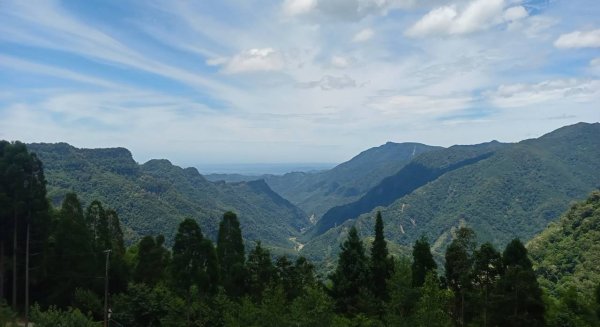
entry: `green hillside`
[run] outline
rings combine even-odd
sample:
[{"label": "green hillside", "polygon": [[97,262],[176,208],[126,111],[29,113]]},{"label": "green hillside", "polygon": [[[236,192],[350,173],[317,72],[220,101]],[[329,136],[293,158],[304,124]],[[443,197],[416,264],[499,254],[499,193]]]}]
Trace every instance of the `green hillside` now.
[{"label": "green hillside", "polygon": [[[440,252],[450,240],[453,230],[464,224],[474,229],[481,241],[489,241],[501,248],[515,236],[527,240],[544,229],[548,223],[558,218],[568,207],[571,201],[583,198],[600,185],[600,124],[580,124],[562,128],[539,138],[497,147],[489,157],[447,172],[394,201],[391,205],[377,208],[378,202],[371,204],[372,210],[365,214],[344,217],[353,219],[342,224],[309,241],[302,251],[308,255],[319,253],[319,257],[327,260],[336,254],[340,231],[355,223],[365,235],[372,227],[376,210],[381,210],[385,223],[386,236],[390,241],[403,245],[410,245],[423,234],[429,238],[435,251]],[[458,146],[425,154],[432,167],[438,159],[441,164],[455,156]],[[331,253],[322,253],[319,249],[331,249]]]},{"label": "green hillside", "polygon": [[584,298],[593,299],[593,291],[600,283],[600,191],[594,191],[587,200],[574,204],[566,214],[529,242],[528,246],[540,284],[549,291],[550,295],[557,296],[566,291],[571,287],[575,288],[579,294],[583,294]]},{"label": "green hillside", "polygon": [[209,182],[194,168],[183,169],[173,165],[167,160],[151,160],[141,165],[136,163],[128,150],[122,148],[104,149],[78,149],[63,143],[58,144],[31,144],[27,147],[39,156],[43,163],[48,183],[48,196],[55,205],[59,204],[67,192],[75,191],[86,205],[95,199],[108,203],[117,210],[126,227],[128,240],[133,240],[142,235],[164,234],[167,240],[171,240],[180,221],[188,217],[196,219],[200,224],[204,232],[212,238],[216,235],[219,221],[225,211],[230,210],[237,212],[244,228],[244,236],[247,241],[261,240],[268,246],[290,249],[294,247],[294,243],[289,238],[300,236],[300,230],[308,225],[307,217],[301,210],[275,193],[262,181],[226,184]]},{"label": "green hillside", "polygon": [[383,145],[366,150],[349,160],[329,170],[318,172],[299,172],[289,173],[282,176],[266,176],[265,179],[272,189],[302,209],[310,215],[314,214],[317,220],[330,208],[352,202],[364,195],[367,191],[381,182],[384,178],[394,174],[416,156],[440,148],[416,143],[395,143],[389,142]]}]

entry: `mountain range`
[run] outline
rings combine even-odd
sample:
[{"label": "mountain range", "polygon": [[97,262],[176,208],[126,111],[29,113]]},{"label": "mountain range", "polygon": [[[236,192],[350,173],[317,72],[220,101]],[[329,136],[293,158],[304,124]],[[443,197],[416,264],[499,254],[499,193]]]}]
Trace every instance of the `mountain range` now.
[{"label": "mountain range", "polygon": [[194,217],[209,236],[214,238],[220,217],[228,209],[239,214],[245,241],[262,240],[265,245],[284,253],[300,253],[316,261],[328,262],[334,259],[349,227],[355,225],[364,238],[372,234],[375,213],[380,210],[384,219],[386,236],[394,252],[402,252],[423,234],[432,242],[434,251],[441,251],[452,238],[455,228],[466,225],[474,229],[481,241],[489,241],[500,247],[516,236],[528,241],[567,209],[571,201],[581,199],[600,186],[600,124],[579,123],[561,128],[538,138],[515,143],[490,142],[476,145],[460,145],[444,148],[415,143],[388,143],[365,151],[348,161],[328,170],[314,172],[294,172],[282,175],[245,176],[241,175],[212,175],[209,181],[194,168],[180,168],[165,160],[151,160],[142,164],[136,163],[128,150],[122,148],[104,149],[78,149],[66,144],[29,144],[30,150],[37,153],[44,163],[49,193],[53,203],[58,204],[67,192],[74,191],[87,203],[96,198],[117,210],[127,228],[129,241],[146,234],[164,234],[170,240],[177,225],[184,217]]}]

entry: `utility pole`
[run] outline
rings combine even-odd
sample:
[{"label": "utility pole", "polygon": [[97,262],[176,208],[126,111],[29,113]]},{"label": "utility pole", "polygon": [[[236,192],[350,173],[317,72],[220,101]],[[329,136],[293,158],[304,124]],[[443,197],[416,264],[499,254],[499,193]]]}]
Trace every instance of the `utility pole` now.
[{"label": "utility pole", "polygon": [[105,284],[104,305],[104,327],[108,327],[108,297],[109,275],[109,259],[111,250],[109,249],[108,249],[103,252],[106,254],[105,275]]},{"label": "utility pole", "polygon": [[29,327],[29,276],[30,248],[30,221],[27,222],[26,246],[25,279],[25,327]]}]

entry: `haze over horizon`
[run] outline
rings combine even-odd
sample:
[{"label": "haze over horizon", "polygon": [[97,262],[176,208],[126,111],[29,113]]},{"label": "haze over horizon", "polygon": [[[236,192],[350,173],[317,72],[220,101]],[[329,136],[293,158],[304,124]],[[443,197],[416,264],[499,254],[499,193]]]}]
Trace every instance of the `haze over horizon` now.
[{"label": "haze over horizon", "polygon": [[363,150],[389,142],[416,142],[434,145],[472,144],[491,141],[514,142],[539,136],[571,123],[600,121],[600,2],[592,0],[559,1],[545,0],[311,0],[227,1],[42,1],[38,2],[4,1],[0,4],[0,115],[0,138],[28,142],[66,142],[78,147],[127,147],[138,162],[165,157],[180,166],[193,166],[226,163],[271,163],[344,162]]}]

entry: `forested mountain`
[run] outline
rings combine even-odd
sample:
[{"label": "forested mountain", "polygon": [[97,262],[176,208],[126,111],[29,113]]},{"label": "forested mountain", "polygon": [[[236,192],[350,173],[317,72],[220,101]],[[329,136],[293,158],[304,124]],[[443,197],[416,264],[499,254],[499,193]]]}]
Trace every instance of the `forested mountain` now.
[{"label": "forested mountain", "polygon": [[568,212],[529,242],[528,246],[534,265],[535,270],[541,285],[547,292],[551,298],[555,300],[562,297],[571,297],[576,296],[582,307],[588,306],[594,303],[597,296],[600,296],[600,228],[600,191],[595,191],[584,201],[574,204]]},{"label": "forested mountain", "polygon": [[195,168],[183,169],[173,165],[168,160],[151,160],[141,165],[134,161],[129,151],[123,148],[101,149],[79,149],[64,143],[58,144],[28,144],[29,150],[36,153],[43,162],[48,183],[48,196],[55,205],[61,202],[67,192],[77,192],[85,206],[95,199],[108,203],[118,212],[125,226],[128,240],[136,239],[141,235],[164,234],[169,242],[175,233],[177,224],[185,218],[193,218],[199,222],[204,232],[212,238],[216,236],[218,222],[223,213],[229,210],[238,212],[243,226],[246,240],[261,240],[269,246],[291,249],[295,245],[288,238],[300,236],[300,229],[308,226],[308,219],[302,211],[272,191],[264,181],[258,181],[228,184],[208,182]]},{"label": "forested mountain", "polygon": [[417,155],[440,148],[417,143],[397,143],[389,142],[383,145],[363,151],[352,159],[329,170],[318,172],[295,172],[286,174],[282,176],[264,176],[266,181],[272,189],[305,211],[309,215],[314,214],[317,220],[330,208],[352,202],[358,199],[388,176],[393,175]]},{"label": "forested mountain", "polygon": [[[477,158],[467,164],[444,172],[439,176],[403,194],[386,207],[374,207],[388,204],[380,199],[390,198],[390,190],[401,189],[407,186],[392,183],[395,177],[402,175],[404,170],[419,162],[428,167],[448,167],[457,162],[465,162],[464,151],[479,146],[453,147],[425,154],[413,161],[396,175],[387,179],[357,202],[345,208],[359,208],[340,216],[337,228],[317,230],[325,233],[311,240],[302,250],[307,255],[327,259],[335,255],[340,241],[349,225],[356,225],[362,235],[372,229],[375,210],[381,210],[386,227],[387,237],[394,243],[405,245],[411,244],[423,234],[433,241],[433,249],[439,252],[450,240],[453,232],[457,227],[465,225],[474,229],[481,241],[489,241],[498,246],[504,246],[511,238],[518,237],[527,240],[540,231],[551,221],[558,218],[573,200],[582,198],[600,186],[600,124],[579,123],[556,130],[537,139],[526,140],[515,144],[500,144],[495,142],[480,146],[484,150],[471,152],[470,158]],[[412,183],[415,179],[408,175],[406,180],[397,178],[398,182]],[[323,223],[327,221],[329,213],[323,217]],[[371,210],[364,215],[364,208]]]}]

